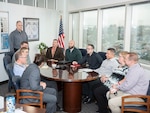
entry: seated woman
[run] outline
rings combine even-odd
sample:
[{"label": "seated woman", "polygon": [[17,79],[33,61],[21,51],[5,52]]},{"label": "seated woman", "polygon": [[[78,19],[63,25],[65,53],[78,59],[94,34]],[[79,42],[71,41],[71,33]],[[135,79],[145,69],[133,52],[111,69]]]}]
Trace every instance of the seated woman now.
[{"label": "seated woman", "polygon": [[[46,103],[46,113],[52,113],[56,112],[56,105],[57,99],[56,94],[56,90],[52,88],[47,88],[47,86],[45,82],[41,82],[40,73],[39,67],[40,69],[44,64],[44,56],[43,56],[39,54],[38,54],[35,56],[34,63],[29,65],[24,72],[21,79],[20,84],[20,88],[23,89],[27,89],[41,91],[43,92],[43,102]],[[22,103],[35,102],[38,100],[28,99],[24,99],[23,98]],[[25,93],[22,95],[32,95],[29,93]]]},{"label": "seated woman", "polygon": [[53,61],[60,61],[64,60],[64,57],[63,48],[61,48],[58,46],[58,42],[57,39],[54,39],[53,42],[52,47],[50,47],[47,49],[46,56],[47,59]]},{"label": "seated woman", "polygon": [[[115,82],[119,83],[118,82],[120,83],[124,81],[124,77],[126,74],[128,70],[127,66],[125,64],[125,56],[129,53],[125,51],[123,51],[119,53],[119,58],[118,60],[120,64],[120,66],[114,70],[112,75],[108,78],[106,79],[108,80],[102,80],[101,78],[101,84],[95,89],[94,90],[94,95],[97,101],[99,109],[98,112],[103,113],[109,113],[108,108],[108,102],[106,94],[109,90],[114,90],[112,89],[111,89],[111,85],[115,83]],[[116,94],[115,92],[114,95]]]}]

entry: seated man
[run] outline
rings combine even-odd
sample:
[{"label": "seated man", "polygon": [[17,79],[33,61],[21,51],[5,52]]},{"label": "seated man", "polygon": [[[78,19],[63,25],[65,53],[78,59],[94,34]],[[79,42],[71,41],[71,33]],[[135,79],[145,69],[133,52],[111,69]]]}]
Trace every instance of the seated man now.
[{"label": "seated man", "polygon": [[63,48],[58,47],[58,42],[56,38],[55,40],[54,38],[52,47],[49,47],[47,50],[46,54],[46,58],[50,60],[58,60],[59,61],[64,60]]},{"label": "seated man", "polygon": [[108,48],[106,54],[106,58],[108,59],[106,59],[102,62],[101,67],[95,70],[96,71],[98,72],[100,76],[99,75],[100,79],[99,77],[98,79],[94,81],[88,82],[88,86],[85,87],[85,85],[83,89],[84,93],[86,96],[84,99],[84,103],[88,103],[92,100],[93,96],[93,90],[98,87],[102,85],[102,82],[106,81],[108,77],[112,74],[114,69],[116,69],[119,65],[119,64],[116,58],[115,57],[115,49],[113,48]]},{"label": "seated man", "polygon": [[[24,41],[22,43],[21,41],[20,49],[16,51],[13,56],[12,59],[12,63],[15,63],[16,59],[15,61],[15,54],[20,51],[21,47],[22,49],[24,47],[28,49],[28,52],[29,53],[29,48],[28,42]],[[31,63],[30,59],[29,54],[27,55],[27,64],[30,64]]]},{"label": "seated man", "polygon": [[80,51],[80,50],[75,47],[75,43],[72,39],[69,43],[69,47],[66,51],[65,56],[65,60],[67,61],[74,62],[72,61],[77,61],[77,63],[80,59],[81,61],[82,55]]},{"label": "seated man", "polygon": [[[120,113],[121,111],[120,107],[122,103],[121,104],[121,100],[122,96],[131,95],[137,95],[135,94],[142,95],[146,95],[148,88],[149,82],[150,81],[146,78],[144,69],[142,68],[138,62],[138,55],[136,53],[132,52],[131,52],[126,56],[125,61],[126,64],[129,68],[129,70],[126,76],[125,75],[125,80],[122,82],[117,83],[119,84],[114,84],[112,88],[116,90],[112,90],[111,93],[115,93],[113,92],[117,91],[117,95],[115,96],[111,94],[110,97],[111,98],[108,103],[109,105],[110,110],[111,108],[112,113]],[[143,101],[142,99],[136,98],[135,97],[136,101],[138,99],[139,101]],[[134,99],[133,100],[134,102]]]},{"label": "seated man", "polygon": [[91,69],[96,69],[100,67],[103,60],[99,54],[95,52],[94,51],[94,45],[90,44],[88,44],[87,49],[87,55],[77,62],[78,61],[73,61],[73,64],[78,64],[83,65],[81,64],[86,64],[86,68],[87,67]]},{"label": "seated man", "polygon": [[[43,102],[47,103],[46,104],[46,113],[55,113],[56,111],[56,105],[57,99],[56,94],[56,90],[52,88],[47,88],[47,87],[46,83],[41,81],[40,74],[40,70],[38,69],[44,65],[44,57],[41,55],[36,55],[35,58],[34,63],[29,65],[24,72],[21,78],[20,85],[21,88],[23,89],[27,89],[40,91],[44,93],[43,98]],[[32,99],[24,99],[23,98],[22,103],[34,102],[38,102],[36,100]],[[23,93],[23,95],[32,95],[29,93]]]},{"label": "seated man", "polygon": [[29,48],[22,47],[19,52],[18,50],[15,54],[15,61],[17,62],[14,63],[13,70],[15,76],[20,76],[21,78],[24,71],[28,65],[27,64],[27,63],[28,49]]},{"label": "seated man", "polygon": [[[27,60],[28,56],[27,58],[28,54],[28,48],[23,47],[19,50],[21,51],[16,52],[15,57],[15,61],[17,62],[14,63],[13,70],[15,76],[20,76],[21,78],[24,71],[28,65],[27,62]],[[55,88],[57,92],[57,85],[55,81],[44,79],[46,78],[42,77],[41,78],[42,81],[47,83],[47,86],[51,88]]]}]

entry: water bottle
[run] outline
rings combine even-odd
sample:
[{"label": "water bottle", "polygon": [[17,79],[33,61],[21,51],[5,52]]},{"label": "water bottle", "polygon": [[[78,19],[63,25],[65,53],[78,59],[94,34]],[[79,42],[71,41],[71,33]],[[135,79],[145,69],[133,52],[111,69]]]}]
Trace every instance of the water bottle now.
[{"label": "water bottle", "polygon": [[12,96],[7,96],[6,99],[6,113],[15,113],[15,97],[11,95]]}]

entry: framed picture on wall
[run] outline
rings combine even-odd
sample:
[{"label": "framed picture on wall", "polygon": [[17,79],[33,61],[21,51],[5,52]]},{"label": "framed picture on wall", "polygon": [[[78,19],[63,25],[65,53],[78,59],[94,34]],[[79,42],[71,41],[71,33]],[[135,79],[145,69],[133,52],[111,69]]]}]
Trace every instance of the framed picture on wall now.
[{"label": "framed picture on wall", "polygon": [[28,41],[38,41],[39,39],[39,18],[23,18],[23,30],[27,33],[28,37]]}]

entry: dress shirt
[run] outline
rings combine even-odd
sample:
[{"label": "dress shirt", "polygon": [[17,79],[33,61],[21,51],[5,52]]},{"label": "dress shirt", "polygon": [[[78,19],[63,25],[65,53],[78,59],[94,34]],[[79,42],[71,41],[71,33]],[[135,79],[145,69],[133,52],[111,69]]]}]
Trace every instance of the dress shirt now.
[{"label": "dress shirt", "polygon": [[114,69],[116,69],[119,65],[119,64],[116,58],[115,57],[111,59],[105,59],[102,64],[100,68],[96,70],[95,71],[99,73],[100,77],[102,75],[104,75],[108,77],[113,73]]},{"label": "dress shirt", "polygon": [[26,65],[22,65],[18,64],[15,62],[14,64],[13,71],[15,76],[19,76],[22,77],[22,75],[25,69],[26,69]]},{"label": "dress shirt", "polygon": [[126,80],[120,85],[118,86],[118,90],[119,89],[124,92],[130,94],[139,94],[144,95],[148,92],[147,91],[149,83],[149,80],[146,78],[144,69],[137,63],[138,64],[135,64],[129,68],[129,70],[126,76],[125,77]]}]

